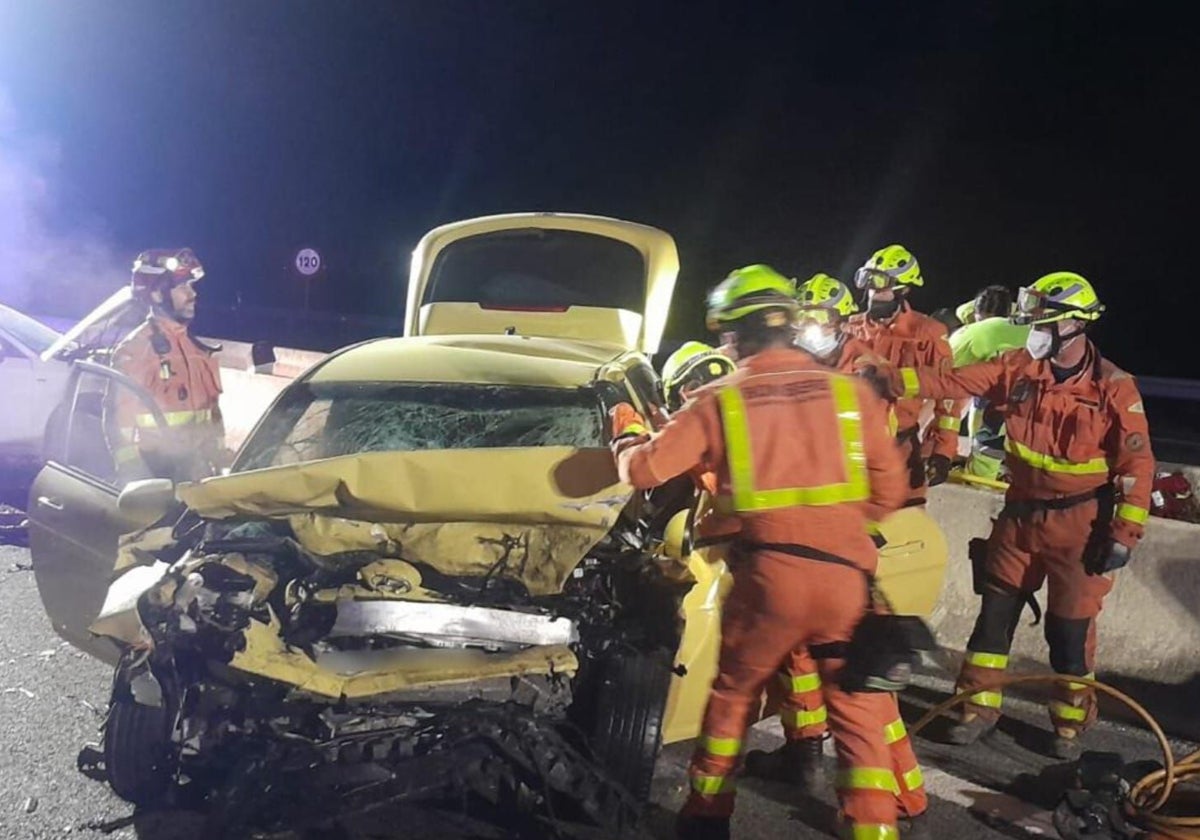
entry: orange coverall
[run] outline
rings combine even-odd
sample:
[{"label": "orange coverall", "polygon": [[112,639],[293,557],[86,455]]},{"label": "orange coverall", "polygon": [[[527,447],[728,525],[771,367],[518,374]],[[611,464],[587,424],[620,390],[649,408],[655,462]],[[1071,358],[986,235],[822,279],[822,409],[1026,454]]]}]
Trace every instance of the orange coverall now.
[{"label": "orange coverall", "polygon": [[[917,312],[905,304],[892,321],[884,323],[871,320],[865,313],[851,316],[845,330],[869,347],[871,352],[897,367],[935,367],[953,358],[945,326],[933,318]],[[927,488],[920,435],[919,418],[923,400],[903,397],[894,403],[897,425],[896,439],[901,444],[909,468],[910,502],[924,499]],[[952,459],[957,456],[961,409],[951,400],[935,403],[933,423],[927,436],[931,439],[927,454],[938,454]]]},{"label": "orange coverall", "polygon": [[117,388],[115,400],[118,441],[114,452],[119,474],[126,480],[150,475],[191,481],[217,473],[226,460],[224,445],[225,434],[219,406],[221,387],[219,368],[212,351],[199,345],[188,333],[187,326],[172,319],[152,315],[119,344],[114,352],[113,366],[151,394],[165,418],[168,429],[158,430],[152,412],[126,388]]},{"label": "orange coverall", "polygon": [[[980,688],[967,710],[989,721],[999,718],[1002,694],[987,684],[1006,668],[1014,631],[1026,596],[1049,584],[1045,630],[1052,666],[1057,673],[1086,677],[1093,675],[1097,616],[1113,583],[1111,575],[1086,572],[1086,556],[1110,538],[1132,549],[1141,537],[1148,516],[1155,465],[1143,403],[1132,376],[1103,359],[1090,341],[1081,371],[1062,383],[1056,382],[1049,361],[1035,361],[1024,349],[1011,351],[989,361],[952,370],[914,369],[894,371],[896,391],[938,399],[980,396],[1003,409],[1007,431],[1006,463],[1012,477],[1004,508],[993,527],[986,550],[986,593],[959,679],[959,690]],[[1095,690],[1078,683],[1056,687],[1049,709],[1052,723],[1059,730],[1082,731],[1096,718]]]},{"label": "orange coverall", "polygon": [[[740,362],[738,371],[704,388],[652,439],[623,447],[616,457],[621,478],[636,487],[650,488],[697,467],[717,474],[717,509],[734,513],[742,522],[739,550],[731,553],[734,584],[723,610],[721,654],[699,744],[689,770],[692,788],[684,814],[728,817],[734,807],[734,776],[748,722],[757,711],[763,689],[791,651],[809,645],[847,641],[868,604],[862,575],[853,568],[754,547],[772,543],[802,546],[836,555],[873,574],[878,555],[865,527],[901,505],[906,491],[902,459],[886,429],[886,407],[864,382],[832,372],[798,349],[768,349]],[[842,660],[822,659],[819,666],[840,764],[837,786],[847,822],[863,831],[894,832],[898,793],[881,724],[892,702],[886,694],[842,692],[836,683]]]}]

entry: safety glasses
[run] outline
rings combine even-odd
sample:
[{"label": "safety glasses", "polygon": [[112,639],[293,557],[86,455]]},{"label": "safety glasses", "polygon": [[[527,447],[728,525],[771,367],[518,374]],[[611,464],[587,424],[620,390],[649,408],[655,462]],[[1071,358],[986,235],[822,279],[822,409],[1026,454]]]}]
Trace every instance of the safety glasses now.
[{"label": "safety glasses", "polygon": [[855,272],[854,279],[855,286],[860,289],[875,289],[880,290],[889,288],[895,285],[895,278],[885,270],[865,266],[860,268]]}]

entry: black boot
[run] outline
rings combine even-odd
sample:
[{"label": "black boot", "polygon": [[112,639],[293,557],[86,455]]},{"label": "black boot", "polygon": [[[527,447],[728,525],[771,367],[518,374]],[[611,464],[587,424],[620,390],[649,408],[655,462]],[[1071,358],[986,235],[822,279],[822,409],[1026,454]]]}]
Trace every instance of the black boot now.
[{"label": "black boot", "polygon": [[902,817],[897,821],[901,840],[933,840],[926,813],[923,813],[912,817]]},{"label": "black boot", "polygon": [[948,743],[958,745],[971,745],[995,728],[996,722],[986,720],[978,716],[974,716],[954,724],[948,731],[946,737]]},{"label": "black boot", "polygon": [[1070,762],[1078,761],[1082,754],[1082,747],[1078,733],[1073,730],[1067,730],[1059,729],[1051,736],[1047,751],[1051,757]]},{"label": "black boot", "polygon": [[677,818],[675,828],[675,837],[679,840],[730,840],[730,818],[726,817],[692,816],[685,816],[681,814]]},{"label": "black boot", "polygon": [[745,761],[745,770],[748,775],[799,785],[808,795],[816,795],[827,784],[822,759],[824,737],[787,740],[784,745],[772,752],[754,750],[747,754]]}]

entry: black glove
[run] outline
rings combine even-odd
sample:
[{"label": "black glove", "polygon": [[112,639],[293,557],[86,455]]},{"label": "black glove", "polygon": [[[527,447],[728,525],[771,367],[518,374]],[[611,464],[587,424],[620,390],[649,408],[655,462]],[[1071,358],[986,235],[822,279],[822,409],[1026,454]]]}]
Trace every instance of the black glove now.
[{"label": "black glove", "polygon": [[1126,566],[1131,558],[1131,549],[1118,541],[1110,539],[1090,560],[1086,565],[1086,571],[1091,575],[1099,575],[1114,571]]},{"label": "black glove", "polygon": [[925,467],[927,484],[930,488],[941,484],[947,481],[952,462],[950,458],[944,455],[938,454],[933,454],[926,460]]},{"label": "black glove", "polygon": [[877,550],[884,548],[888,544],[886,539],[880,532],[876,531],[869,534]]}]

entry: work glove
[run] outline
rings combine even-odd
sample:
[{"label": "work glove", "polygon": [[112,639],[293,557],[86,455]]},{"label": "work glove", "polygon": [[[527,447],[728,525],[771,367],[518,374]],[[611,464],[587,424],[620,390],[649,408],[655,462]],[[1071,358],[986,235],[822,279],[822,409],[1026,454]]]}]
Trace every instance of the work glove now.
[{"label": "work glove", "polygon": [[933,454],[925,461],[925,466],[926,480],[929,487],[933,487],[946,482],[950,472],[952,464],[951,459],[945,455],[937,454]]},{"label": "work glove", "polygon": [[1132,550],[1122,543],[1110,538],[1106,543],[1086,564],[1086,570],[1089,575],[1100,575],[1120,569],[1127,565],[1131,557]]},{"label": "work glove", "polygon": [[645,419],[628,403],[623,402],[615,405],[610,411],[610,415],[612,430],[612,437],[610,447],[614,455],[618,455],[624,449],[647,437],[649,432]]},{"label": "work glove", "polygon": [[855,373],[865,379],[879,395],[883,400],[892,401],[900,397],[905,390],[898,369],[882,357],[872,354],[865,354],[854,361],[854,369]]}]

